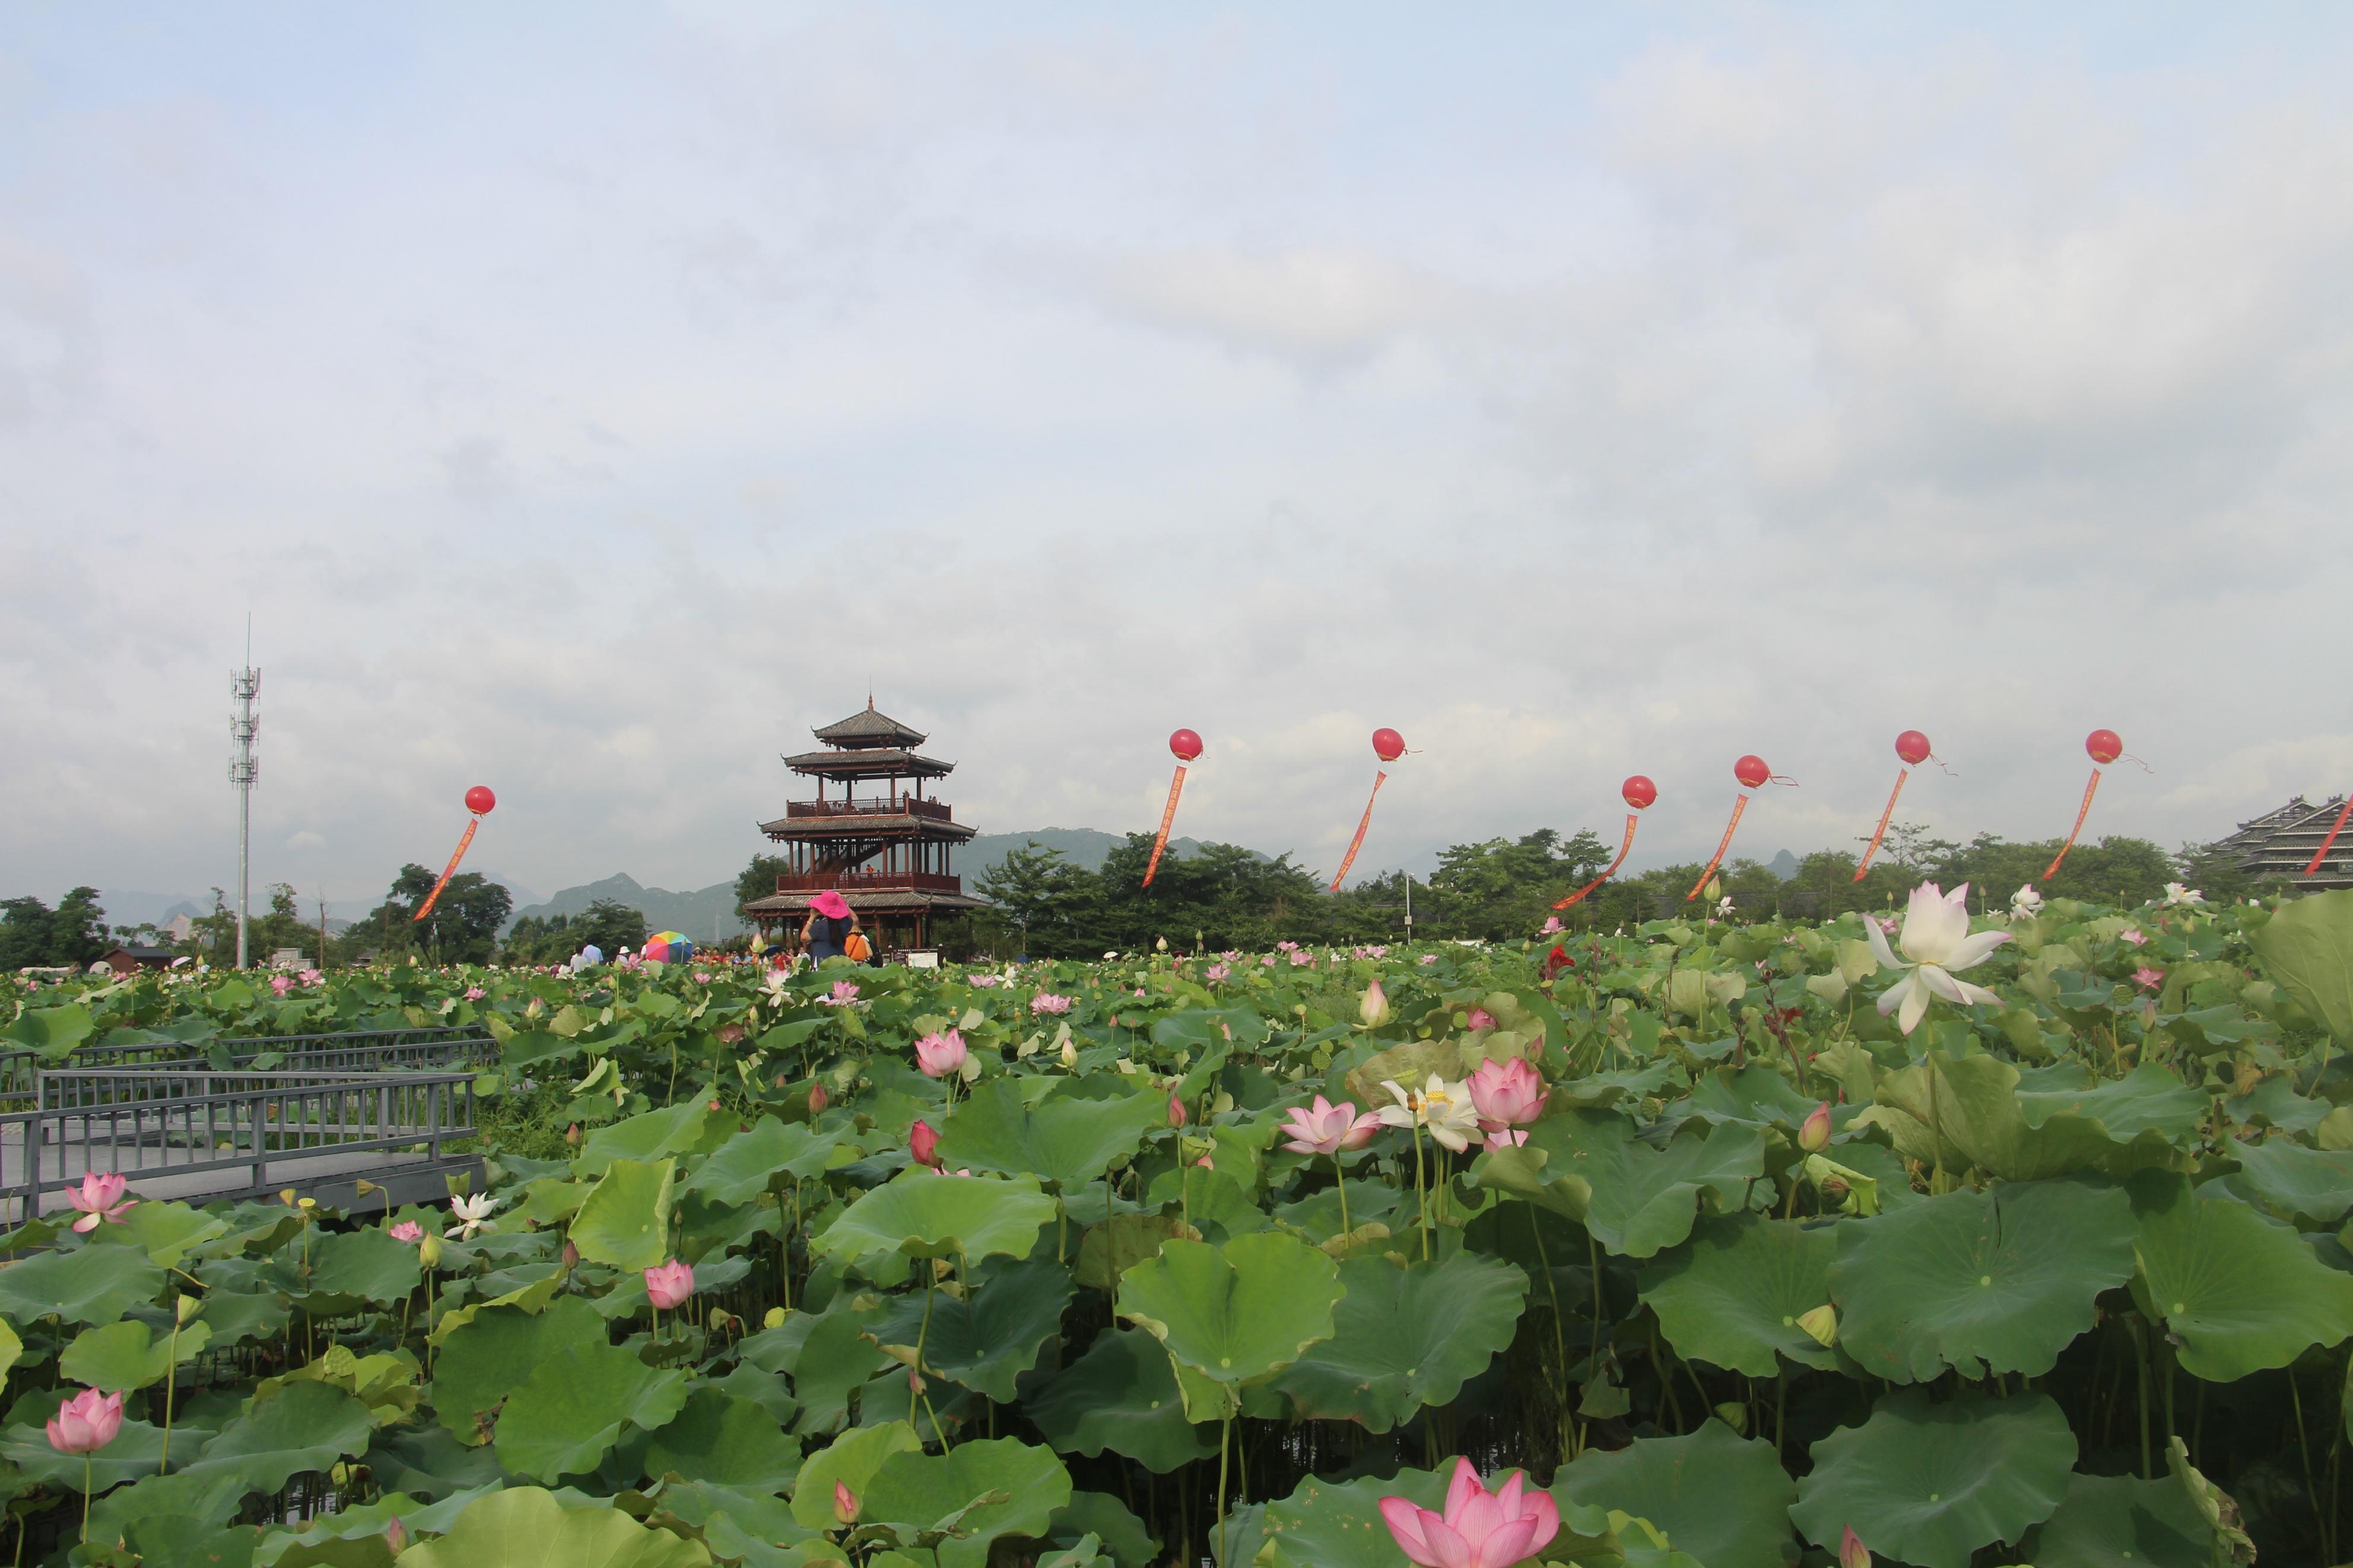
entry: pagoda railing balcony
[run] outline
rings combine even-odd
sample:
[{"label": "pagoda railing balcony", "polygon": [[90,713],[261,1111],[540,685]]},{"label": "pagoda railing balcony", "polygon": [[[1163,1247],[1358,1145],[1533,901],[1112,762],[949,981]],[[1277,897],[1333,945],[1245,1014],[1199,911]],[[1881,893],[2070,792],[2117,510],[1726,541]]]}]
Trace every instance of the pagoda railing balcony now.
[{"label": "pagoda railing balcony", "polygon": [[886,798],[849,799],[787,802],[786,817],[832,817],[867,816],[911,816],[945,822],[953,820],[951,806],[933,800],[902,796],[895,801]]},{"label": "pagoda railing balcony", "polygon": [[776,889],[779,894],[811,893],[833,889],[843,891],[875,890],[910,890],[961,894],[961,879],[959,876],[931,873],[856,869],[779,874]]}]

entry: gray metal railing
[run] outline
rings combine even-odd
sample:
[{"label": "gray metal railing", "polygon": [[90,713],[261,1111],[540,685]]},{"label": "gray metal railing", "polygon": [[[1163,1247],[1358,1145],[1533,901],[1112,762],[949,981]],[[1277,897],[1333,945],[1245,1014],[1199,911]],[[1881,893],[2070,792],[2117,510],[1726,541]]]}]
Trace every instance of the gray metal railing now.
[{"label": "gray metal railing", "polygon": [[61,1068],[148,1068],[193,1072],[211,1068],[219,1048],[229,1069],[248,1068],[267,1055],[280,1054],[288,1070],[353,1072],[388,1070],[446,1070],[461,1067],[490,1068],[498,1063],[499,1045],[490,1035],[474,1027],[431,1027],[273,1037],[237,1037],[191,1044],[170,1040],[118,1045],[83,1045],[59,1064],[24,1049],[0,1050],[0,1109],[35,1110],[38,1074]]},{"label": "gray metal railing", "polygon": [[470,1072],[164,1069],[102,1068],[39,1071],[33,1109],[0,1111],[0,1203],[12,1209],[16,1223],[67,1205],[43,1196],[78,1184],[86,1173],[116,1173],[155,1196],[206,1198],[401,1162],[352,1162],[348,1156],[378,1153],[438,1162],[445,1143],[473,1135],[475,1075]]}]

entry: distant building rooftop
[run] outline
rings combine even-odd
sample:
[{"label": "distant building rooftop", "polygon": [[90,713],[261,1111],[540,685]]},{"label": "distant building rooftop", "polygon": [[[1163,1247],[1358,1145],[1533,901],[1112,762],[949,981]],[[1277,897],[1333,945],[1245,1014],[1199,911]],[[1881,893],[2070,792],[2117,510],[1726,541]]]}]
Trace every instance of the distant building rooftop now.
[{"label": "distant building rooftop", "polygon": [[2318,868],[2308,876],[2306,871],[2344,810],[2346,797],[2336,795],[2316,806],[2299,795],[2279,808],[2240,825],[2237,832],[2219,841],[2216,847],[2232,853],[2242,871],[2261,881],[2287,880],[2300,892],[2318,891],[2353,887],[2353,823],[2339,836]]}]

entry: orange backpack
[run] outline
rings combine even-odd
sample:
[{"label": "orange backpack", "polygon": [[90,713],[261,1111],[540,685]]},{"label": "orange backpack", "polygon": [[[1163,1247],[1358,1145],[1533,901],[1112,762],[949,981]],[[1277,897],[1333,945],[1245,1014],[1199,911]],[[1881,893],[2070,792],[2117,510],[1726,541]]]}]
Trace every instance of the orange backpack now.
[{"label": "orange backpack", "polygon": [[862,932],[854,931],[849,934],[844,945],[844,955],[855,962],[864,963],[872,956],[872,948]]}]

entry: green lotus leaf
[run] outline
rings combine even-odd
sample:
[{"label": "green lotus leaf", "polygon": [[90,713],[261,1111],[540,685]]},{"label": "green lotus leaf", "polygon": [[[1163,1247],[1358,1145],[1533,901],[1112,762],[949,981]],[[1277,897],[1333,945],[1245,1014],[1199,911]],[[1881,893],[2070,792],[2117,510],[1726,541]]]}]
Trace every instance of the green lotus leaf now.
[{"label": "green lotus leaf", "polygon": [[[1401,1495],[1420,1507],[1441,1510],[1451,1477],[1450,1471],[1401,1470],[1388,1481],[1367,1476],[1339,1484],[1308,1476],[1287,1499],[1268,1503],[1260,1522],[1266,1546],[1260,1558],[1271,1568],[1396,1568],[1402,1556],[1378,1510],[1383,1497]],[[1546,1560],[1559,1561],[1557,1550],[1546,1549]]]},{"label": "green lotus leaf", "polygon": [[2177,1340],[2181,1368],[2208,1382],[2231,1382],[2262,1370],[2286,1366],[2312,1344],[2334,1345],[2353,1333],[2353,1279],[2321,1263],[2308,1243],[2242,1203],[2194,1195],[2184,1177],[2149,1172],[2130,1188],[2137,1223],[2133,1293],[2144,1314],[2165,1324]]},{"label": "green lotus leaf", "polygon": [[1833,1552],[1849,1526],[1873,1552],[1923,1568],[1965,1568],[1979,1547],[2019,1540],[2029,1527],[2049,1518],[2065,1498],[2078,1446],[2062,1410],[2047,1394],[2022,1393],[2004,1401],[1967,1390],[1940,1405],[1921,1388],[1903,1388],[1881,1398],[1863,1425],[1838,1429],[1812,1446],[1813,1470],[1799,1484],[1790,1517],[1808,1539]]},{"label": "green lotus leaf", "polygon": [[[151,1469],[142,1478],[93,1500],[91,1515],[92,1538],[101,1541],[118,1540],[139,1521],[182,1517],[218,1529],[237,1514],[246,1496],[246,1484],[237,1476],[223,1469],[202,1472],[192,1469],[160,1476]],[[174,1428],[174,1447],[178,1447],[179,1429]]]},{"label": "green lotus leaf", "polygon": [[813,1242],[816,1249],[848,1265],[879,1252],[924,1258],[958,1255],[974,1263],[997,1253],[1025,1257],[1034,1250],[1040,1232],[1057,1219],[1056,1201],[1043,1194],[1035,1176],[1022,1175],[1006,1179],[945,1177],[921,1167],[911,1167],[890,1182],[860,1196]]},{"label": "green lotus leaf", "polygon": [[135,1305],[153,1302],[163,1289],[164,1272],[142,1251],[128,1246],[85,1246],[72,1251],[45,1251],[0,1270],[0,1311],[22,1325],[53,1313],[67,1321],[98,1324],[118,1321]]},{"label": "green lotus leaf", "polygon": [[2353,889],[2341,889],[2298,898],[2279,909],[2269,921],[2249,932],[2249,941],[2265,973],[2327,1028],[2340,1045],[2353,1045]]},{"label": "green lotus leaf", "polygon": [[674,1185],[674,1159],[665,1157],[650,1163],[615,1158],[583,1203],[568,1228],[568,1237],[583,1258],[632,1270],[658,1267],[669,1258],[668,1236]]},{"label": "green lotus leaf", "polygon": [[850,1395],[890,1361],[868,1336],[868,1321],[847,1294],[830,1302],[821,1315],[797,1314],[785,1327],[787,1331],[806,1325],[800,1342],[788,1356],[776,1358],[772,1368],[790,1373],[795,1393],[803,1408],[796,1429],[806,1435],[831,1430],[845,1418]]},{"label": "green lotus leaf", "polygon": [[860,1520],[901,1524],[902,1540],[954,1519],[956,1534],[937,1542],[938,1568],[981,1568],[988,1560],[991,1542],[1002,1535],[1039,1536],[1072,1495],[1069,1473],[1052,1450],[1006,1438],[965,1441],[941,1456],[904,1450],[884,1458],[861,1497]]},{"label": "green lotus leaf", "polygon": [[2073,1477],[2059,1510],[2027,1533],[2018,1551],[2021,1560],[2041,1568],[2213,1568],[2212,1532],[2182,1486],[2174,1479],[2152,1480],[2078,1474]]},{"label": "green lotus leaf", "polygon": [[525,1383],[539,1365],[568,1351],[606,1345],[607,1331],[602,1319],[586,1300],[573,1295],[559,1299],[536,1315],[514,1307],[489,1307],[450,1335],[435,1358],[431,1398],[438,1419],[461,1440],[477,1446],[488,1440],[482,1423],[502,1400]]},{"label": "green lotus leaf", "polygon": [[565,1508],[549,1491],[533,1486],[509,1489],[474,1500],[461,1512],[447,1535],[409,1547],[400,1557],[401,1568],[705,1568],[712,1559],[701,1542],[639,1524],[627,1513],[609,1506]]},{"label": "green lotus leaf", "polygon": [[1886,1128],[1902,1155],[1958,1173],[1973,1166],[2004,1181],[2024,1182],[2094,1169],[2119,1175],[2171,1159],[2179,1136],[2167,1120],[2178,1111],[2152,1105],[2168,1075],[2161,1068],[2145,1069],[2158,1076],[2122,1096],[2061,1095],[2058,1100],[2081,1099],[2142,1129],[2128,1137],[2116,1133],[2094,1114],[2063,1108],[2048,1097],[2019,1092],[2020,1069],[1990,1054],[1957,1058],[1934,1050],[1921,1063],[1877,1076],[1877,1102],[1862,1118]]},{"label": "green lotus leaf", "polygon": [[[25,1479],[57,1484],[79,1493],[83,1486],[84,1464],[82,1457],[60,1454],[48,1444],[43,1424],[72,1391],[62,1388],[44,1391],[38,1401],[20,1400],[10,1415],[21,1423],[0,1432],[0,1458],[14,1465]],[[165,1451],[163,1427],[125,1417],[114,1440],[91,1458],[91,1485],[98,1491],[158,1473]],[[171,1434],[170,1451],[174,1466],[187,1468],[206,1441],[214,1436],[213,1428],[176,1421]]]},{"label": "green lotus leaf", "polygon": [[628,1350],[604,1345],[568,1348],[541,1362],[509,1398],[496,1423],[495,1449],[501,1463],[511,1472],[546,1481],[592,1471],[628,1426],[656,1430],[676,1416],[686,1400],[688,1373],[651,1367]]},{"label": "green lotus leaf", "polygon": [[323,1298],[350,1305],[322,1305],[313,1309],[318,1315],[337,1315],[355,1310],[361,1302],[387,1306],[406,1300],[423,1279],[417,1245],[398,1241],[379,1226],[368,1226],[353,1232],[315,1236],[311,1241],[309,1306]]},{"label": "green lotus leaf", "polygon": [[1059,1543],[1091,1535],[1118,1568],[1150,1568],[1157,1561],[1161,1542],[1121,1500],[1104,1492],[1075,1490],[1049,1523],[1047,1534]]},{"label": "green lotus leaf", "polygon": [[5,1029],[0,1029],[0,1037],[32,1050],[53,1064],[62,1062],[79,1044],[91,1036],[95,1025],[90,1008],[78,1003],[62,1005],[24,1009]]},{"label": "green lotus leaf", "polygon": [[790,1486],[800,1463],[800,1448],[758,1405],[707,1385],[695,1388],[676,1417],[655,1432],[643,1459],[645,1474],[657,1479],[670,1474],[691,1481],[704,1481],[769,1496],[780,1494]]},{"label": "green lotus leaf", "polygon": [[910,1425],[902,1421],[854,1429],[807,1458],[795,1483],[791,1506],[794,1518],[805,1529],[826,1531],[839,1528],[835,1515],[835,1488],[839,1482],[862,1501],[881,1465],[896,1454],[922,1451],[923,1443]]},{"label": "green lotus leaf", "polygon": [[2319,1225],[2333,1226],[2353,1208],[2353,1151],[2323,1151],[2277,1138],[2263,1142],[2237,1142],[2229,1150],[2241,1164],[2240,1172],[2225,1180],[2226,1185],[2283,1219],[2306,1218]]},{"label": "green lotus leaf", "polygon": [[2093,1326],[2098,1293],[2126,1283],[2133,1272],[2131,1205],[2124,1190],[2052,1180],[1953,1192],[1873,1219],[1841,1221],[1829,1279],[1840,1316],[1840,1344],[1870,1372],[1899,1383],[1931,1381],[1951,1366],[1968,1380],[1989,1373],[2049,1373],[2063,1347]]},{"label": "green lotus leaf", "polygon": [[733,1116],[711,1113],[704,1100],[698,1097],[587,1131],[572,1165],[582,1178],[603,1176],[617,1160],[647,1164],[711,1145],[734,1132]]},{"label": "green lotus leaf", "polygon": [[1760,1378],[1772,1377],[1781,1371],[1777,1357],[1825,1371],[1838,1365],[1837,1355],[1798,1326],[1799,1317],[1831,1302],[1830,1268],[1838,1246],[1832,1228],[1744,1215],[1700,1220],[1687,1245],[1660,1254],[1640,1275],[1641,1298],[1658,1315],[1661,1330],[1681,1356]]},{"label": "green lotus leaf", "polygon": [[1797,1091],[1778,1068],[1762,1064],[1738,1068],[1719,1068],[1695,1079],[1689,1101],[1693,1112],[1712,1121],[1737,1121],[1749,1126],[1779,1128],[1793,1136],[1820,1102]]},{"label": "green lotus leaf", "polygon": [[153,1338],[147,1323],[134,1319],[84,1330],[62,1353],[58,1371],[64,1379],[108,1392],[130,1392],[161,1382],[175,1364],[187,1363],[204,1351],[210,1339],[211,1328],[200,1320],[183,1327],[175,1337],[167,1330],[161,1338]]},{"label": "green lotus leaf", "polygon": [[1589,1450],[1560,1469],[1550,1490],[1565,1512],[1574,1506],[1598,1508],[1641,1518],[1664,1531],[1672,1547],[1714,1568],[1782,1568],[1790,1537],[1789,1510],[1797,1491],[1768,1442],[1740,1437],[1720,1421],[1710,1419],[1688,1436],[1638,1439],[1620,1451]]},{"label": "green lotus leaf", "polygon": [[1078,1283],[1108,1292],[1115,1291],[1121,1276],[1137,1262],[1157,1256],[1163,1244],[1172,1238],[1201,1239],[1179,1214],[1113,1214],[1086,1231],[1079,1250],[1076,1276]]},{"label": "green lotus leaf", "polygon": [[[202,1447],[190,1472],[235,1474],[249,1489],[271,1494],[282,1489],[290,1476],[301,1471],[330,1469],[341,1459],[365,1453],[375,1430],[366,1406],[350,1394],[321,1382],[290,1383],[255,1404]],[[174,1449],[184,1438],[175,1431]]]},{"label": "green lotus leaf", "polygon": [[225,1289],[209,1289],[203,1299],[202,1320],[212,1327],[215,1344],[222,1349],[251,1341],[270,1339],[282,1331],[290,1319],[291,1308],[287,1299],[273,1292],[248,1292]]},{"label": "green lotus leaf", "polygon": [[2143,1063],[2119,1079],[2103,1079],[2079,1087],[2058,1087],[2054,1070],[2033,1088],[2022,1078],[2015,1095],[2028,1127],[2042,1129],[2055,1115],[2069,1114],[2098,1121],[2111,1139],[2130,1141],[2150,1131],[2177,1147],[2191,1138],[2211,1105],[2206,1096],[2162,1066]]},{"label": "green lotus leaf", "polygon": [[1729,1121],[1711,1126],[1696,1118],[1662,1150],[1641,1141],[1629,1120],[1609,1111],[1574,1110],[1535,1122],[1525,1147],[1483,1155],[1479,1167],[1482,1183],[1534,1198],[1582,1223],[1612,1254],[1646,1258],[1685,1239],[1703,1212],[1737,1212],[1745,1203],[1750,1181],[1763,1174],[1765,1143],[1762,1130]]},{"label": "green lotus leaf", "polygon": [[1146,1131],[1166,1126],[1166,1099],[1145,1091],[1113,1099],[1092,1100],[1052,1094],[1033,1106],[1028,1103],[1020,1080],[1002,1077],[980,1083],[946,1120],[941,1131],[939,1154],[945,1166],[1032,1175],[1058,1193],[1071,1194],[1135,1152]]},{"label": "green lotus leaf", "polygon": [[994,1270],[965,1300],[940,1294],[913,1293],[895,1298],[892,1310],[871,1331],[879,1344],[913,1351],[921,1339],[923,1372],[941,1375],[1006,1404],[1015,1401],[1017,1378],[1035,1366],[1045,1345],[1057,1336],[1073,1289],[1069,1270],[1050,1258],[1017,1261]]},{"label": "green lotus leaf", "polygon": [[1098,1335],[1085,1353],[1025,1402],[1025,1413],[1056,1448],[1092,1457],[1108,1450],[1131,1458],[1163,1475],[1216,1452],[1216,1429],[1196,1426],[1188,1419],[1169,1356],[1155,1339],[1140,1330],[1113,1330]]},{"label": "green lotus leaf", "polygon": [[1358,1258],[1340,1264],[1341,1299],[1334,1310],[1332,1336],[1310,1347],[1274,1384],[1306,1419],[1350,1419],[1378,1434],[1402,1424],[1424,1405],[1445,1405],[1513,1342],[1528,1281],[1524,1270],[1498,1260],[1460,1251],[1440,1262],[1400,1266],[1382,1257]]},{"label": "green lotus leaf", "polygon": [[132,1205],[124,1215],[119,1227],[100,1226],[100,1235],[114,1239],[107,1232],[119,1229],[121,1236],[144,1250],[152,1261],[166,1268],[177,1267],[190,1251],[227,1234],[229,1226],[226,1220],[184,1204],[146,1199]]},{"label": "green lotus leaf", "polygon": [[737,1133],[695,1166],[682,1184],[685,1190],[721,1204],[741,1205],[752,1201],[784,1172],[807,1181],[821,1174],[839,1141],[838,1134],[818,1134],[805,1123],[788,1123],[774,1116],[764,1116],[746,1132]]},{"label": "green lotus leaf", "polygon": [[4,1377],[21,1357],[24,1350],[23,1342],[14,1328],[4,1320],[0,1320],[0,1377]]},{"label": "green lotus leaf", "polygon": [[1323,1252],[1281,1232],[1258,1232],[1235,1238],[1220,1247],[1192,1241],[1170,1240],[1157,1258],[1137,1265],[1123,1277],[1117,1299],[1117,1313],[1159,1339],[1176,1361],[1219,1386],[1229,1407],[1243,1382],[1288,1367],[1308,1347],[1333,1335],[1333,1309],[1342,1295],[1336,1264]]}]

